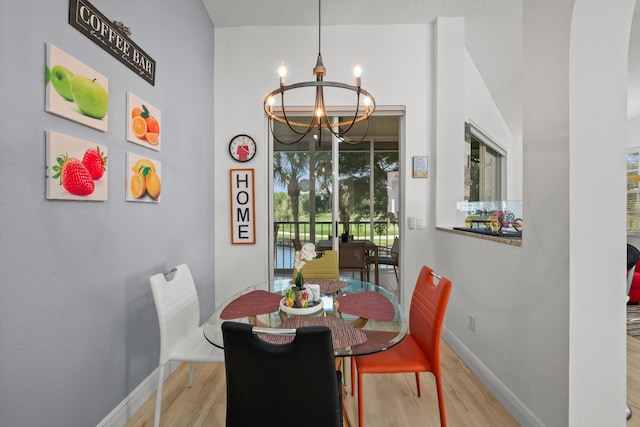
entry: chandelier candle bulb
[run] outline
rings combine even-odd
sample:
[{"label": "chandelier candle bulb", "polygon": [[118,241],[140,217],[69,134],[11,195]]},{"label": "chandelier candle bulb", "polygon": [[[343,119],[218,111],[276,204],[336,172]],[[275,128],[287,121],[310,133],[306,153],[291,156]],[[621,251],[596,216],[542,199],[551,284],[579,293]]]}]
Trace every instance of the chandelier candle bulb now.
[{"label": "chandelier candle bulb", "polygon": [[284,86],[285,82],[284,78],[285,78],[287,72],[286,67],[284,62],[281,62],[280,66],[279,67],[280,85],[283,86]]},{"label": "chandelier candle bulb", "polygon": [[361,66],[360,66],[358,61],[356,61],[354,67],[354,73],[356,80],[356,86],[359,87],[361,86],[361,73],[362,71]]}]

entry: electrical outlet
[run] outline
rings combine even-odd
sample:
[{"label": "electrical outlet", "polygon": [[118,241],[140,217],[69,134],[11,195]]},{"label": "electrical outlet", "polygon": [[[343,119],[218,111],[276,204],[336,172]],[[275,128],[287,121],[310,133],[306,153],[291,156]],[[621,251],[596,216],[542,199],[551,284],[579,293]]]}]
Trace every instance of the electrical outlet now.
[{"label": "electrical outlet", "polygon": [[469,314],[468,317],[468,321],[469,329],[474,332],[476,331],[476,320],[474,315],[473,314]]}]

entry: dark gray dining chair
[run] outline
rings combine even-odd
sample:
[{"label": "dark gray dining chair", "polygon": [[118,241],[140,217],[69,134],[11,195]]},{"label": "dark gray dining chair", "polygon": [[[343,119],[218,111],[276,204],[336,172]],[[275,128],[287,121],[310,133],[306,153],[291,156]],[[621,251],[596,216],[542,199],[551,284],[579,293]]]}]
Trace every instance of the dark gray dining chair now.
[{"label": "dark gray dining chair", "polygon": [[[305,327],[289,330],[258,328],[248,324],[235,322],[223,322],[222,329],[224,346],[227,394],[226,427],[262,426],[267,427],[319,427],[342,426],[342,373],[336,370],[333,346],[330,329],[324,326]],[[280,344],[272,343],[265,339],[274,336],[294,336],[289,342]]]}]

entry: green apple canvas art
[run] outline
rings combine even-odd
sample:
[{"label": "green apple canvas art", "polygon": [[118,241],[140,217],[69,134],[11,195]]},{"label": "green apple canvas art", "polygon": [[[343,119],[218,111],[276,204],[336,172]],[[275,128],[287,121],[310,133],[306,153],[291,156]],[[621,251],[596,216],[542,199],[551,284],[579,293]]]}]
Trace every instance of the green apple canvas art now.
[{"label": "green apple canvas art", "polygon": [[[71,90],[71,81],[74,75],[69,69],[65,67],[60,65],[56,65],[51,68],[50,77],[51,84],[57,93],[69,102],[74,100]],[[51,80],[51,76],[53,77]]]},{"label": "green apple canvas art", "polygon": [[48,130],[46,144],[46,199],[58,200],[106,201],[108,196],[108,150],[107,146]]},{"label": "green apple canvas art", "polygon": [[108,86],[108,79],[98,72],[72,56],[51,44],[47,44],[47,57],[45,69],[45,79],[46,111],[93,128],[106,132],[108,128],[108,109],[109,105]]},{"label": "green apple canvas art", "polygon": [[74,101],[82,113],[90,117],[101,119],[106,116],[108,109],[108,95],[105,89],[96,81],[80,75],[75,75],[71,80],[70,86]]}]

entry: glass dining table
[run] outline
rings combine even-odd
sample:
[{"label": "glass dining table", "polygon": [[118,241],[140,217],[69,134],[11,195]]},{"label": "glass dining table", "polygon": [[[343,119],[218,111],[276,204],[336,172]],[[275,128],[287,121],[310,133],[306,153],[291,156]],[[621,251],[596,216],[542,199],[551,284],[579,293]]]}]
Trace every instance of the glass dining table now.
[{"label": "glass dining table", "polygon": [[[364,355],[386,350],[401,341],[407,333],[407,317],[395,296],[383,288],[370,283],[352,279],[346,280],[309,279],[310,283],[319,285],[320,299],[313,308],[301,311],[289,309],[283,302],[286,292],[292,285],[290,278],[259,283],[246,287],[218,306],[203,326],[205,338],[212,344],[220,348],[224,347],[221,326],[226,320],[251,324],[267,331],[271,329],[294,329],[305,326],[326,326],[331,329],[335,357]],[[265,334],[262,338],[278,343],[293,337],[271,336]]]}]

